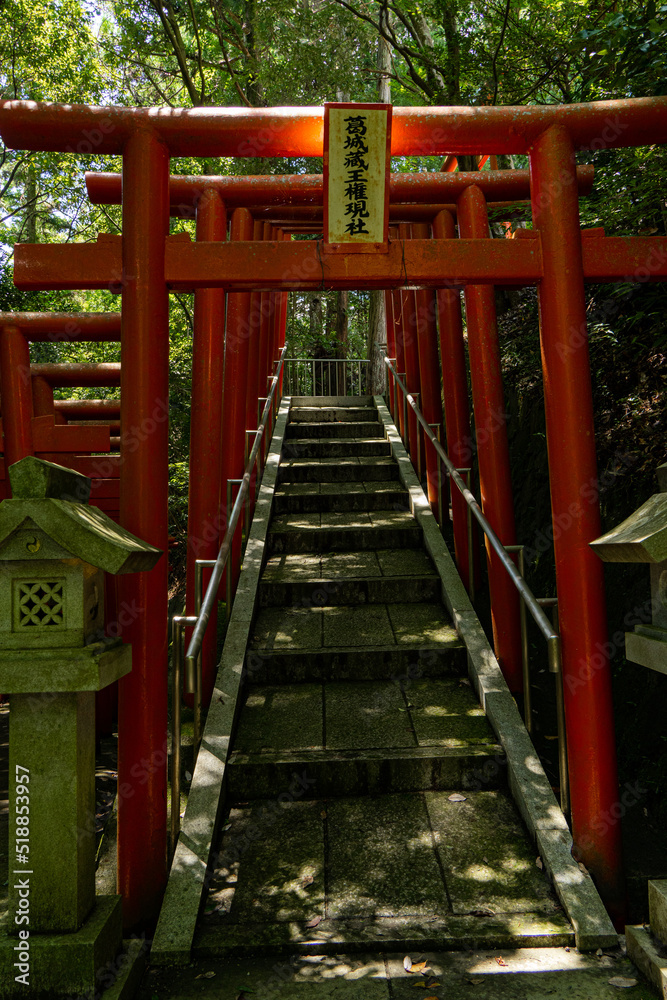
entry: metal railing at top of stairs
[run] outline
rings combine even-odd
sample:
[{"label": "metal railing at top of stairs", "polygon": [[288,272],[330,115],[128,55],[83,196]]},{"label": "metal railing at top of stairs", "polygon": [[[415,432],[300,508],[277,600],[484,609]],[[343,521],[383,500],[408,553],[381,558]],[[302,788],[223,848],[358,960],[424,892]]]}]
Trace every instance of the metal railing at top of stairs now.
[{"label": "metal railing at top of stairs", "polygon": [[286,358],[285,363],[285,395],[340,396],[365,396],[364,387],[370,395],[371,360],[355,358]]},{"label": "metal railing at top of stairs", "polygon": [[[562,677],[561,641],[557,623],[557,599],[551,598],[538,599],[533,595],[524,578],[523,546],[504,546],[485,517],[479,504],[446,453],[394,365],[395,359],[385,357],[384,361],[394,385],[394,409],[398,409],[398,390],[402,391],[403,421],[406,437],[408,433],[407,406],[411,407],[428,440],[434,447],[438,460],[438,508],[442,512],[440,462],[445,465],[450,478],[460,492],[468,507],[468,550],[469,564],[472,569],[472,536],[470,515],[474,516],[517,590],[521,599],[522,662],[524,689],[524,720],[528,731],[532,732],[532,712],[530,692],[530,677],[526,615],[526,608],[547,641],[549,669],[555,676],[558,734],[560,797],[563,814],[569,814],[569,787]],[[554,607],[554,624],[550,622],[543,609],[548,606]],[[517,552],[519,563],[518,568],[510,557],[509,552]]]},{"label": "metal railing at top of stairs", "polygon": [[[259,397],[264,406],[256,431],[246,431],[246,435],[254,435],[254,441],[246,462],[242,479],[228,482],[228,508],[231,483],[239,483],[239,488],[216,560],[195,560],[195,614],[191,616],[173,616],[172,621],[172,749],[170,775],[171,793],[170,837],[172,854],[175,849],[180,829],[181,707],[181,688],[183,673],[183,633],[185,628],[195,626],[185,657],[185,687],[187,694],[194,694],[194,728],[193,743],[195,757],[201,737],[201,706],[202,686],[201,653],[204,638],[217,598],[220,585],[232,548],[233,540],[245,507],[245,532],[247,541],[250,524],[250,488],[253,471],[256,466],[258,487],[261,457],[266,460],[269,439],[266,435],[267,426],[274,427],[280,403],[280,381],[287,348],[283,347],[274,372],[267,397]],[[231,615],[232,596],[232,574],[228,571],[226,594],[227,618]],[[202,598],[203,582],[204,567],[213,567],[206,591]],[[260,454],[264,443],[264,456]]]}]

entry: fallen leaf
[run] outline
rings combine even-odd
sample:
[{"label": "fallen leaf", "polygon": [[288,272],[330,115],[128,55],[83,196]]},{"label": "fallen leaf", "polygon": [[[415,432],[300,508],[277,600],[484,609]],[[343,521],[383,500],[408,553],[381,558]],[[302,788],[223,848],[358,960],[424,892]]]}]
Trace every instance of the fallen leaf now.
[{"label": "fallen leaf", "polygon": [[471,681],[467,678],[461,678],[459,682],[461,685],[465,685],[466,686],[471,687]]},{"label": "fallen leaf", "polygon": [[186,781],[190,781],[192,778],[192,773],[186,770],[185,775]]},{"label": "fallen leaf", "polygon": [[588,870],[586,867],[582,862],[578,862],[578,866],[580,870],[584,875],[588,876],[589,874]]},{"label": "fallen leaf", "polygon": [[536,859],[535,863],[537,867],[541,870],[543,870],[544,866],[544,864],[540,856],[539,855]]},{"label": "fallen leaf", "polygon": [[430,989],[434,989],[440,986],[441,984],[440,982],[436,980],[428,983],[428,988]]},{"label": "fallen leaf", "polygon": [[316,916],[306,923],[307,928],[313,928],[319,925],[323,918],[320,916]]},{"label": "fallen leaf", "polygon": [[608,983],[613,986],[620,989],[630,988],[638,984],[637,979],[618,976],[610,979]]},{"label": "fallen leaf", "polygon": [[481,985],[484,981],[485,980],[481,977],[476,977],[468,979],[468,982],[473,985]]},{"label": "fallen leaf", "polygon": [[204,973],[203,973],[196,976],[195,979],[210,979],[214,977],[215,977],[216,973],[212,971]]},{"label": "fallen leaf", "polygon": [[403,962],[403,966],[405,971],[410,972],[412,969],[412,961],[410,956],[405,956]]},{"label": "fallen leaf", "polygon": [[497,964],[502,967],[507,967],[508,965],[501,956],[497,956],[495,960],[496,960]]},{"label": "fallen leaf", "polygon": [[448,800],[452,802],[461,802],[466,801],[466,796],[459,793],[454,793],[448,797]]},{"label": "fallen leaf", "polygon": [[314,883],[314,877],[311,875],[309,875],[304,877],[302,881],[302,885],[304,888]]},{"label": "fallen leaf", "polygon": [[413,988],[421,988],[426,989],[428,988],[427,984],[425,980],[421,980],[412,984]]},{"label": "fallen leaf", "polygon": [[417,963],[413,964],[410,971],[414,973],[416,972],[421,973],[427,966],[427,961],[422,961]]},{"label": "fallen leaf", "polygon": [[602,948],[598,948],[596,952],[596,957],[602,957],[603,953]]},{"label": "fallen leaf", "polygon": [[424,998],[424,1000],[437,1000],[439,999],[435,996],[432,996]]}]

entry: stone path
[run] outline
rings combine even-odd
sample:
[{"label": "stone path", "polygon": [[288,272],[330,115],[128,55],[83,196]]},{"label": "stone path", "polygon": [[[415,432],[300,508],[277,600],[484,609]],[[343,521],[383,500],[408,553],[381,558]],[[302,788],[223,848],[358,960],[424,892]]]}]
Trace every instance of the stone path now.
[{"label": "stone path", "polygon": [[[581,955],[575,949],[551,948],[410,953],[415,972],[407,972],[404,966],[405,953],[266,957],[260,953],[223,960],[207,959],[182,969],[153,969],[146,976],[137,1000],[308,1000],[421,1000],[434,996],[441,1000],[622,1000],[651,1000],[658,995],[638,979],[637,971],[622,954]],[[418,967],[423,960],[426,964],[422,972]]]},{"label": "stone path", "polygon": [[372,398],[315,407],[294,399],[284,445],[256,619],[246,660],[248,683],[227,772],[228,808],[204,914],[194,944],[195,956],[328,955],[354,950],[396,951],[470,947],[573,946],[574,934],[544,874],[506,786],[504,758],[465,675],[465,653],[441,600],[440,581],[424,549],[421,529],[412,513]]}]

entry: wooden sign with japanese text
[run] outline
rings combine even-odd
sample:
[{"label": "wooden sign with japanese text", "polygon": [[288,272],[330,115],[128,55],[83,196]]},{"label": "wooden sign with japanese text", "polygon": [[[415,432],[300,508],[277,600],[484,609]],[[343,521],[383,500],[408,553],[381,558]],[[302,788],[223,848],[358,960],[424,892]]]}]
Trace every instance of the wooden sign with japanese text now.
[{"label": "wooden sign with japanese text", "polygon": [[325,103],[324,134],[324,252],[388,252],[389,191],[391,126],[392,106],[387,104]]}]

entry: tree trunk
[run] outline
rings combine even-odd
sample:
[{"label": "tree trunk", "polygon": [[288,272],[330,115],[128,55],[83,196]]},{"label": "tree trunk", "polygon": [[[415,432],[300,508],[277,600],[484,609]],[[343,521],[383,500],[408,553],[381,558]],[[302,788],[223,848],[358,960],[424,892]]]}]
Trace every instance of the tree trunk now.
[{"label": "tree trunk", "polygon": [[[387,342],[384,290],[372,290],[370,294],[368,357],[371,362],[370,382],[369,389],[373,394],[381,394],[385,393],[386,375],[384,360]],[[377,65],[378,77],[378,99],[380,103],[391,103],[390,79],[388,75],[391,71],[391,51],[389,43],[380,35],[378,39]],[[389,22],[389,12],[386,8],[381,15],[387,25]]]},{"label": "tree trunk", "polygon": [[34,165],[29,163],[26,173],[26,199],[27,205],[25,230],[27,243],[37,243],[37,194],[36,173]]}]

